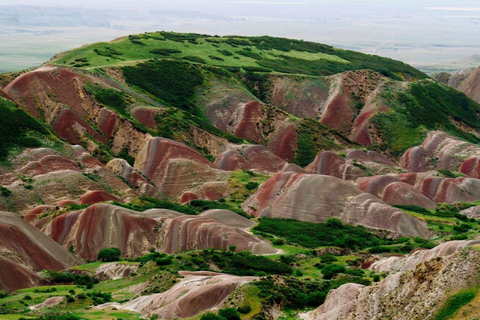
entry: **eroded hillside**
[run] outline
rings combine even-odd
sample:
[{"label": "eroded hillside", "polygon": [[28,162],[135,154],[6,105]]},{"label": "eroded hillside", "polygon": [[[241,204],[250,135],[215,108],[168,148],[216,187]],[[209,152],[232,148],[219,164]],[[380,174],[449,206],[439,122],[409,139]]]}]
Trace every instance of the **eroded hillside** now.
[{"label": "eroded hillside", "polygon": [[[0,314],[16,320],[25,315],[41,320],[124,318],[274,319],[284,316],[311,319],[364,318],[415,319],[421,310],[423,319],[438,319],[456,296],[469,291],[469,302],[458,304],[452,315],[477,298],[479,270],[472,266],[478,260],[475,240],[480,238],[479,114],[480,106],[459,91],[438,83],[412,67],[393,60],[304,41],[267,37],[214,37],[205,35],[158,32],[126,37],[61,53],[38,69],[3,77],[0,101],[0,228]],[[411,297],[414,304],[405,315],[401,310]],[[419,302],[424,293],[430,297],[426,305]]]}]

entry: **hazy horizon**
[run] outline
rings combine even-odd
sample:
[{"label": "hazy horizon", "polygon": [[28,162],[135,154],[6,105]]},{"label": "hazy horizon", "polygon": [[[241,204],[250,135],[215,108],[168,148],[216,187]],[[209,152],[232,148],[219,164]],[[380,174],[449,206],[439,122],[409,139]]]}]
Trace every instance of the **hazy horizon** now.
[{"label": "hazy horizon", "polygon": [[52,0],[39,2],[31,0],[0,1],[0,72],[13,71],[35,66],[49,60],[54,54],[93,42],[108,41],[120,36],[158,30],[226,35],[234,34],[250,36],[267,35],[309,40],[363,52],[381,55],[404,61],[415,66],[451,62],[475,54],[480,54],[480,4],[470,1],[432,1],[387,1],[369,0],[365,1],[295,0],[281,1],[209,0],[201,2],[186,0],[172,2],[148,0],[122,1],[98,1],[86,0],[81,2]]}]

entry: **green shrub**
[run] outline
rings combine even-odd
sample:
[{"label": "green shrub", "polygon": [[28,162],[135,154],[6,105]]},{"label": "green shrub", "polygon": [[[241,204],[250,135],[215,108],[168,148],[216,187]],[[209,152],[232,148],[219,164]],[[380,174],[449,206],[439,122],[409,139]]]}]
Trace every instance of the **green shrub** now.
[{"label": "green shrub", "polygon": [[250,305],[242,305],[237,308],[237,311],[242,314],[246,314],[250,313],[252,309],[251,309]]},{"label": "green shrub", "polygon": [[236,309],[232,308],[227,308],[223,309],[220,309],[219,312],[219,317],[220,315],[223,319],[230,320],[240,320],[240,316],[238,311]]},{"label": "green shrub", "polygon": [[175,107],[192,112],[196,114],[199,112],[192,101],[195,92],[195,88],[203,83],[203,77],[200,71],[196,66],[186,62],[175,60],[151,60],[146,62],[138,64],[135,66],[127,66],[122,68],[127,83],[138,87],[157,97]]},{"label": "green shrub", "polygon": [[0,185],[0,192],[2,196],[7,197],[11,195],[11,191],[8,189]]},{"label": "green shrub", "polygon": [[338,260],[335,256],[331,255],[326,255],[321,258],[321,263],[329,263],[338,261]]},{"label": "green shrub", "polygon": [[331,279],[340,273],[345,273],[346,269],[345,266],[331,264],[322,268],[321,271],[324,277],[324,279]]},{"label": "green shrub", "polygon": [[121,254],[121,250],[118,248],[107,248],[100,250],[99,254],[98,252],[97,260],[99,260],[105,262],[118,261],[120,258]]},{"label": "green shrub", "polygon": [[127,104],[125,98],[125,94],[118,90],[110,88],[104,88],[99,85],[95,85],[89,84],[84,88],[89,92],[94,95],[95,99],[100,103],[114,110],[123,115],[128,115]]},{"label": "green shrub", "polygon": [[221,316],[217,315],[216,314],[212,312],[209,312],[202,315],[203,316],[199,319],[204,320],[223,320],[223,318]]},{"label": "green shrub", "polygon": [[259,184],[258,182],[249,181],[246,185],[245,185],[248,190],[254,190],[258,188]]},{"label": "green shrub", "polygon": [[302,246],[310,248],[316,248],[322,246],[337,246],[349,248],[366,248],[383,244],[391,244],[395,241],[381,238],[360,226],[352,226],[344,224],[337,219],[328,220],[328,223],[314,223],[304,222],[292,219],[284,219],[261,217],[257,225],[253,228],[254,232],[261,232],[274,235],[285,239],[290,243],[295,243]]},{"label": "green shrub", "polygon": [[159,266],[166,266],[172,264],[172,259],[174,258],[170,256],[166,258],[160,258],[156,260],[156,264]]},{"label": "green shrub", "polygon": [[193,62],[204,64],[206,64],[206,62],[203,58],[196,56],[185,56],[183,57],[182,58],[182,59]]},{"label": "green shrub", "polygon": [[[5,161],[10,151],[14,149],[34,148],[43,146],[41,140],[49,137],[50,133],[43,125],[17,106],[14,102],[0,98],[0,161]],[[1,191],[4,196],[7,192],[2,188]]]},{"label": "green shrub", "polygon": [[275,239],[272,243],[275,245],[281,245],[285,244],[285,240],[283,239]]},{"label": "green shrub", "polygon": [[150,51],[150,53],[155,54],[157,54],[165,56],[169,56],[170,54],[181,53],[182,53],[182,51],[177,49],[158,48],[157,48]]}]

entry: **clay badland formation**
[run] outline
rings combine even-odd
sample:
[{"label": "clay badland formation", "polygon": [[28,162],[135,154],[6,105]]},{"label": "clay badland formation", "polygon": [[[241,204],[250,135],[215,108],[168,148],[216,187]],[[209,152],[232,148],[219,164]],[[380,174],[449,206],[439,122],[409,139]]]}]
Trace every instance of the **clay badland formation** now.
[{"label": "clay badland formation", "polygon": [[62,319],[67,311],[73,319],[89,319],[96,316],[119,319],[161,318],[275,319],[287,314],[306,319],[473,319],[478,316],[480,211],[480,130],[477,70],[467,74],[437,76],[437,81],[401,62],[303,41],[266,37],[214,37],[205,35],[158,32],[131,36],[60,53],[42,67],[13,75],[0,75],[0,315],[26,315],[39,319]]}]

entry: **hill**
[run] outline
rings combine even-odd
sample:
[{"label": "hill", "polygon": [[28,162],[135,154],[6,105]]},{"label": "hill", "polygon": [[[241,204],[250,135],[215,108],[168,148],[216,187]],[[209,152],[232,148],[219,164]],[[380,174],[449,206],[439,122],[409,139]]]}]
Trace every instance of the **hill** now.
[{"label": "hill", "polygon": [[[420,297],[423,284],[411,284],[422,277],[407,275],[408,270],[421,274],[424,265],[453,275],[424,315],[429,320],[456,296],[451,290],[471,290],[474,299],[478,291],[464,282],[479,275],[475,268],[467,274],[459,272],[462,256],[478,259],[474,239],[479,239],[480,163],[480,105],[455,89],[439,83],[410,66],[393,60],[304,41],[268,37],[216,36],[157,32],[130,36],[61,53],[40,68],[2,77],[0,104],[0,208],[4,216],[0,241],[0,312],[11,320],[26,316],[43,320],[118,318],[124,319],[156,318],[272,319],[314,309],[305,318],[332,318],[338,304],[349,317],[357,310],[363,314],[371,312],[363,302],[387,290],[404,290],[402,285],[390,286],[391,281],[405,276],[412,296]],[[391,308],[382,297],[382,313],[396,318],[406,299],[397,299]],[[337,300],[353,287],[346,307]],[[14,250],[20,238],[28,250]],[[405,264],[413,267],[407,270],[394,269]],[[430,278],[438,282],[446,278],[441,275]],[[56,260],[48,257],[57,251]]]}]

